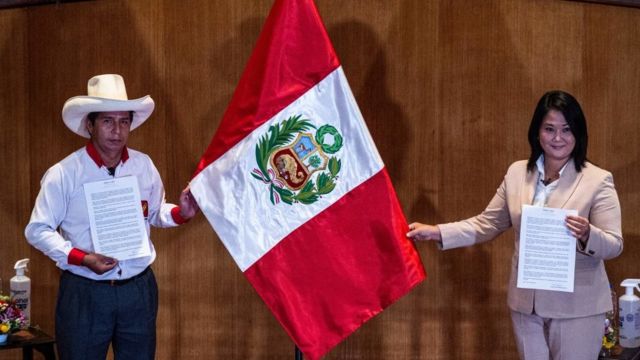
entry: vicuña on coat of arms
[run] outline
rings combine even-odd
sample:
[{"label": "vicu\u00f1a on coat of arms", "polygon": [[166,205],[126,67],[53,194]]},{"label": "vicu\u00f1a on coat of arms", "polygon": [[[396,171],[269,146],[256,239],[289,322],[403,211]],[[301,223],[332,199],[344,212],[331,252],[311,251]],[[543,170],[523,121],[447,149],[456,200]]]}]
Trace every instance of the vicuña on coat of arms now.
[{"label": "vicu\u00f1a on coat of arms", "polygon": [[342,146],[343,138],[335,127],[327,124],[317,128],[307,119],[303,119],[301,115],[295,115],[277,124],[270,126],[267,132],[260,138],[256,147],[256,162],[258,167],[250,173],[253,177],[269,185],[271,202],[276,205],[281,200],[288,204],[298,203],[311,204],[315,202],[323,195],[328,194],[334,190],[341,166],[341,160],[332,155],[338,152]]}]

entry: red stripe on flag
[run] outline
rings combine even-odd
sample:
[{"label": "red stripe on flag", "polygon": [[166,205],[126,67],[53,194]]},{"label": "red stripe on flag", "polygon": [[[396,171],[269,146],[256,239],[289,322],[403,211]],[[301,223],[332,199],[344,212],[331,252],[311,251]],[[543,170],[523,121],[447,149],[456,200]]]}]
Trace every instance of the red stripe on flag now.
[{"label": "red stripe on flag", "polygon": [[354,331],[363,323],[405,294],[426,277],[425,272],[414,244],[405,237],[408,227],[387,173],[384,169],[344,196],[337,202],[293,232],[245,271],[245,275],[297,345],[311,359],[319,358]]},{"label": "red stripe on flag", "polygon": [[339,66],[339,61],[327,34],[316,7],[312,0],[297,0],[295,1],[276,1],[266,21],[259,38],[219,127],[198,165],[194,176],[258,127],[268,120],[314,86]]}]

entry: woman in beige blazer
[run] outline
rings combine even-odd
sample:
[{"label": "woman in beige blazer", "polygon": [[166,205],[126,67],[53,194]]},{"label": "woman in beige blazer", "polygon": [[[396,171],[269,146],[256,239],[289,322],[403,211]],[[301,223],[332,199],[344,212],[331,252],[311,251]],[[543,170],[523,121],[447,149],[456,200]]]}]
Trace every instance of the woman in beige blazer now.
[{"label": "woman in beige blazer", "polygon": [[[436,240],[442,249],[470,246],[490,240],[512,226],[515,233],[515,245],[508,288],[508,303],[520,358],[525,360],[538,359],[586,360],[597,359],[603,335],[605,313],[613,308],[604,262],[621,254],[623,247],[620,206],[611,173],[588,162],[586,158],[588,137],[586,123],[581,107],[573,96],[563,91],[550,91],[541,98],[534,112],[528,135],[531,151],[530,159],[515,162],[509,168],[496,194],[482,213],[466,220],[446,224],[430,225],[415,222],[410,225],[407,236],[415,240]],[[516,287],[518,263],[521,214],[523,205],[529,205],[578,210],[578,215],[566,217],[566,226],[577,240],[574,292],[525,289]]]}]

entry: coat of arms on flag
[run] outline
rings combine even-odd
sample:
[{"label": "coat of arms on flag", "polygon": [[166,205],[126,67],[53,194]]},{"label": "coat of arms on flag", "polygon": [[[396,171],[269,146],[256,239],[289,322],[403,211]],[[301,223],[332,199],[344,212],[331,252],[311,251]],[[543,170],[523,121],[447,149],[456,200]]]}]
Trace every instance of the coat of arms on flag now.
[{"label": "coat of arms on flag", "polygon": [[221,123],[200,162],[190,185],[192,194],[215,231],[245,276],[294,342],[308,358],[318,359],[374,316],[406,294],[427,276],[414,245],[406,236],[407,223],[385,167],[366,126],[316,8],[312,0],[276,0]]},{"label": "coat of arms on flag", "polygon": [[[270,200],[275,205],[281,200],[290,205],[294,203],[311,204],[317,201],[319,197],[330,193],[335,188],[342,161],[334,155],[341,149],[343,138],[335,127],[327,124],[320,127],[313,133],[316,128],[308,119],[302,119],[302,115],[296,115],[270,127],[267,134],[262,137],[256,147],[256,161],[258,168],[254,169],[251,175],[255,178],[269,185]],[[315,172],[320,173],[314,177]]]}]

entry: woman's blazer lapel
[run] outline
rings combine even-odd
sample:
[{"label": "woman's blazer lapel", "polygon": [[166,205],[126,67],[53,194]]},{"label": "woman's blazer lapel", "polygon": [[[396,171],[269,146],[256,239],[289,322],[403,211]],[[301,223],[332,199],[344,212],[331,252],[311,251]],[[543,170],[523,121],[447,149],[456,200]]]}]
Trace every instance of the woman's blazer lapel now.
[{"label": "woman's blazer lapel", "polygon": [[532,205],[538,178],[538,170],[532,171],[526,171],[525,176],[523,187],[521,194],[522,194],[521,199],[521,205]]},{"label": "woman's blazer lapel", "polygon": [[572,158],[565,168],[562,175],[559,180],[558,185],[551,195],[547,203],[547,206],[553,208],[564,208],[571,197],[575,192],[579,183],[582,178],[582,173],[577,172]]}]

